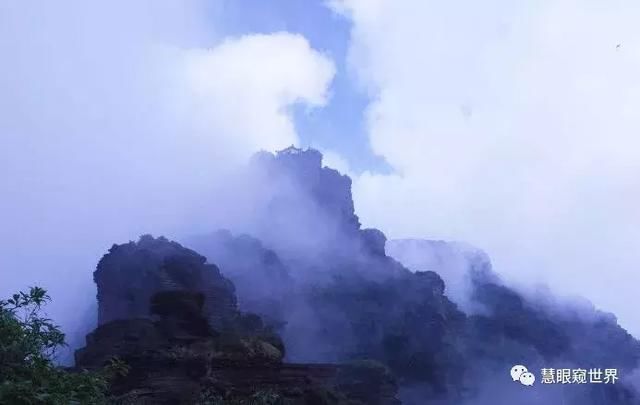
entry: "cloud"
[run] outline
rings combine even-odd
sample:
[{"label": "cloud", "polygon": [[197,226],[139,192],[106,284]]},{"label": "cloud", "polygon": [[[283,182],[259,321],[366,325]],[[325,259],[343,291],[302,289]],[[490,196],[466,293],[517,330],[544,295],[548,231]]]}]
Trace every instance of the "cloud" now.
[{"label": "cloud", "polygon": [[208,130],[212,125],[219,126],[219,133],[241,144],[242,150],[252,152],[260,148],[272,150],[297,143],[297,135],[287,107],[302,101],[312,106],[325,105],[327,88],[334,74],[333,64],[326,57],[310,48],[309,44],[304,37],[287,33],[279,33],[267,35],[251,35],[225,41],[212,51],[202,50],[189,50],[186,61],[186,76],[190,91],[187,95],[187,110],[200,112],[202,116],[198,123]]},{"label": "cloud", "polygon": [[373,152],[384,157],[396,170],[392,175],[366,174],[354,180],[355,205],[363,222],[384,229],[393,237],[426,237],[465,240],[489,251],[497,270],[515,283],[547,282],[560,293],[588,296],[600,307],[614,311],[631,330],[640,334],[640,319],[629,305],[639,281],[635,271],[640,258],[637,242],[640,238],[640,142],[636,136],[640,128],[640,85],[636,77],[640,67],[640,31],[635,23],[640,16],[640,5],[630,1],[575,1],[513,2],[494,0],[489,2],[375,1],[344,0],[331,3],[334,9],[352,20],[350,60],[352,71],[373,98],[368,110],[368,130]]},{"label": "cloud", "polygon": [[341,174],[350,176],[350,177],[354,176],[354,173],[346,159],[341,155],[333,151],[329,150],[321,150],[323,157],[322,161],[323,167],[328,167],[335,170],[339,171]]},{"label": "cloud", "polygon": [[334,73],[333,63],[299,35],[279,33],[227,38],[216,27],[220,3],[199,1],[86,2],[78,0],[55,2],[3,2],[0,6],[0,191],[0,292],[2,296],[27,285],[38,284],[49,289],[55,301],[52,317],[69,324],[69,315],[76,316],[80,301],[95,296],[90,276],[98,259],[112,243],[126,241],[148,232],[172,235],[189,231],[209,212],[223,217],[225,207],[216,205],[215,186],[225,182],[233,168],[258,149],[274,150],[298,142],[289,107],[300,102],[315,108],[326,102],[326,94]]}]

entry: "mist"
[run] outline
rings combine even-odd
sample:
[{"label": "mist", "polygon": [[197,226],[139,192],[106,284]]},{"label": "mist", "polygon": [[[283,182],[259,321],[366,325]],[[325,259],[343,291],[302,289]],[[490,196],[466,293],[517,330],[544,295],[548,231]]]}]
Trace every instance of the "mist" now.
[{"label": "mist", "polygon": [[464,241],[482,249],[492,258],[496,271],[513,283],[523,286],[545,283],[560,294],[589,297],[598,306],[615,312],[627,328],[640,334],[640,318],[629,303],[636,294],[640,220],[638,179],[640,158],[637,138],[640,95],[636,73],[640,67],[640,33],[636,25],[640,11],[635,1],[570,1],[513,2],[498,0],[486,2],[384,1],[332,0],[331,5],[352,24],[348,63],[354,79],[369,96],[370,102],[365,114],[366,130],[373,149],[396,170],[389,175],[368,171],[354,178],[354,200],[363,222],[384,230],[390,238],[420,238]]},{"label": "mist", "polygon": [[[115,243],[124,243],[143,234],[162,235],[196,249],[236,284],[240,309],[286,322],[287,361],[342,362],[364,355],[391,363],[403,381],[401,398],[418,404],[421,389],[436,397],[453,383],[461,393],[466,383],[455,376],[467,359],[478,376],[488,379],[478,400],[490,402],[494,386],[509,400],[520,399],[519,390],[490,383],[490,375],[526,355],[532,366],[545,366],[544,359],[575,360],[576,352],[583,349],[594,367],[604,358],[627,370],[637,365],[638,343],[603,309],[617,313],[623,326],[638,335],[638,317],[628,304],[635,287],[638,158],[634,145],[636,86],[621,90],[637,61],[629,18],[616,33],[592,42],[601,48],[593,54],[584,46],[562,58],[550,39],[561,37],[557,22],[573,10],[571,2],[535,9],[507,7],[500,16],[490,15],[475,38],[436,21],[443,14],[458,28],[476,24],[475,7],[458,12],[431,6],[415,11],[402,2],[330,2],[336,13],[352,22],[350,75],[370,97],[366,126],[373,151],[394,167],[392,174],[350,172],[348,158],[329,151],[327,156],[343,170],[335,172],[314,150],[269,153],[301,142],[293,116],[294,107],[321,108],[330,102],[336,65],[329,55],[313,47],[303,35],[283,32],[228,36],[223,27],[225,1],[159,1],[92,3],[71,0],[52,3],[4,2],[0,10],[0,297],[35,284],[46,288],[54,299],[48,313],[75,341],[95,325],[96,290],[92,276],[99,258]],[[463,240],[473,245],[429,241],[412,252],[370,225],[393,237]],[[572,33],[572,45],[596,15],[595,8],[584,11]],[[594,304],[559,298],[537,284],[548,281],[554,293],[587,296]],[[434,16],[428,25],[431,40],[414,49],[415,38],[421,35],[426,16]],[[482,351],[484,342],[496,338],[506,346]],[[552,75],[557,64],[574,57],[579,61]],[[455,48],[447,52],[439,41],[445,32]],[[602,18],[611,24],[623,9],[615,8]],[[586,66],[590,69],[568,85],[564,82]],[[538,395],[558,399],[562,392],[543,391]],[[473,265],[478,264],[481,277],[474,285]],[[621,345],[603,348],[612,335]],[[517,60],[496,63],[512,51]],[[413,368],[413,356],[423,363],[417,373]],[[621,48],[614,45],[622,35],[629,35]],[[532,11],[525,25],[515,23]],[[539,27],[551,20],[550,33]],[[561,342],[547,341],[546,331]],[[614,294],[601,286],[616,286]]]},{"label": "mist", "polygon": [[0,225],[0,296],[34,285],[45,287],[54,299],[48,313],[69,333],[88,328],[96,293],[91,276],[98,260],[113,243],[127,241],[145,233],[163,234],[170,237],[214,229],[235,222],[223,196],[251,185],[231,181],[252,154],[261,149],[273,150],[298,142],[289,107],[300,102],[310,108],[323,105],[333,73],[333,63],[298,35],[282,33],[228,37],[217,28],[224,2],[198,1],[88,2],[71,0],[56,2],[3,2],[0,6]]}]

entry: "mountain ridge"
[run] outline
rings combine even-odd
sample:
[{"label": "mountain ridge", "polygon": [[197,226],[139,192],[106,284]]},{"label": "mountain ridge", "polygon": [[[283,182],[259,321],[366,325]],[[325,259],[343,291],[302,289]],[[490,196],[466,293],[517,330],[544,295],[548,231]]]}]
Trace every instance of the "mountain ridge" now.
[{"label": "mountain ridge", "polygon": [[[568,404],[640,404],[640,397],[628,378],[639,365],[640,343],[617,324],[616,318],[588,307],[579,314],[548,297],[528,298],[503,283],[493,269],[488,254],[467,245],[433,241],[388,241],[382,231],[363,228],[354,210],[350,178],[322,165],[322,155],[317,151],[291,148],[275,154],[261,152],[249,163],[250,173],[260,179],[254,198],[256,224],[250,231],[217,231],[183,241],[184,245],[197,251],[198,263],[229,282],[237,298],[237,311],[255,312],[264,326],[281,338],[285,362],[346,364],[370,360],[387,369],[398,387],[398,398],[405,404],[506,404],[516,400],[525,404],[563,400]],[[532,370],[567,367],[617,368],[622,376],[616,385],[556,385],[525,387],[512,383],[508,370],[515,364],[526,364]],[[182,271],[193,273],[192,259]],[[406,253],[414,249],[415,258]],[[501,393],[496,399],[490,392]],[[142,296],[152,297],[151,290]]]}]

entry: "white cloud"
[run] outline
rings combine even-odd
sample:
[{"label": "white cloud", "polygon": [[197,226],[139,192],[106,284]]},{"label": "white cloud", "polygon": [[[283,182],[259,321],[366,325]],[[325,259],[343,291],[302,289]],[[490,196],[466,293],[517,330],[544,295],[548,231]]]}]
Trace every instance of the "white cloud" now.
[{"label": "white cloud", "polygon": [[66,317],[94,297],[91,274],[99,258],[112,243],[125,241],[147,232],[166,234],[171,237],[194,228],[207,217],[224,216],[225,207],[217,206],[218,196],[211,194],[231,169],[258,149],[277,149],[298,141],[289,110],[294,103],[322,106],[333,74],[332,61],[314,49],[300,36],[284,33],[227,38],[216,30],[216,2],[163,0],[135,2],[117,1],[102,3],[68,0],[48,3],[24,1],[0,3],[0,222],[0,296],[34,283],[51,290],[56,307],[51,315],[61,323],[73,322]]},{"label": "white cloud", "polygon": [[267,35],[252,35],[225,41],[211,51],[193,50],[186,54],[186,73],[187,83],[191,91],[187,95],[187,110],[201,112],[196,122],[208,132],[213,124],[217,128],[219,136],[235,138],[245,152],[252,153],[260,149],[273,150],[295,144],[298,140],[288,108],[294,103],[304,102],[312,106],[322,106],[326,101],[328,86],[334,74],[334,67],[329,59],[312,49],[304,37],[286,33]]},{"label": "white cloud", "polygon": [[347,175],[353,178],[354,174],[347,160],[341,155],[333,151],[329,150],[320,150],[323,155],[323,166],[339,171],[342,175]]},{"label": "white cloud", "polygon": [[499,272],[518,282],[546,281],[562,293],[587,295],[599,306],[616,312],[633,331],[640,334],[640,318],[629,305],[640,280],[635,274],[640,255],[637,245],[640,235],[640,114],[640,83],[636,78],[640,67],[640,5],[632,1],[573,1],[515,2],[494,0],[489,2],[381,1],[372,2],[344,0],[333,6],[353,20],[351,66],[374,99],[367,114],[372,151],[385,157],[399,174],[386,176],[366,174],[354,181],[356,206],[363,222],[385,229],[392,237],[417,236],[466,240],[488,250]]}]

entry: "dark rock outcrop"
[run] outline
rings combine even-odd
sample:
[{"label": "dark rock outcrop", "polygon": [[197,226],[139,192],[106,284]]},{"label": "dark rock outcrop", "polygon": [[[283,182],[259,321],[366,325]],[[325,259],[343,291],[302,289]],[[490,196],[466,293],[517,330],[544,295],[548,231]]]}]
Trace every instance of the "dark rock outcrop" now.
[{"label": "dark rock outcrop", "polygon": [[309,299],[315,323],[311,326],[317,335],[324,336],[324,350],[338,354],[343,361],[347,359],[372,359],[386,365],[402,385],[420,383],[429,389],[432,395],[424,397],[448,396],[453,397],[463,384],[465,362],[463,352],[463,345],[466,317],[444,294],[444,282],[435,272],[420,272],[382,281],[378,281],[346,276],[325,287],[315,289]]},{"label": "dark rock outcrop", "polygon": [[[387,242],[383,232],[362,228],[354,211],[349,178],[323,166],[318,151],[290,148],[277,154],[261,153],[253,160],[254,171],[262,176],[255,204],[263,209],[258,218],[255,234],[265,246],[274,251],[289,270],[296,287],[294,293],[285,295],[290,311],[283,314],[286,325],[282,332],[292,358],[302,360],[347,362],[354,359],[374,359],[386,365],[399,382],[404,402],[419,405],[431,400],[448,404],[470,402],[482,397],[486,384],[516,363],[527,363],[531,369],[568,365],[618,368],[628,374],[638,363],[638,343],[613,320],[593,311],[585,318],[568,315],[565,310],[551,311],[549,307],[506,286],[492,270],[490,260],[484,252],[462,243],[418,240]],[[613,392],[613,397],[628,390],[622,383],[615,387],[575,389],[571,403],[591,403],[590,391]],[[496,390],[513,391],[508,378],[494,385]],[[611,336],[617,347],[603,348],[604,336]],[[526,394],[516,392],[513,398],[526,399]],[[577,349],[590,351],[587,357]],[[560,397],[554,392],[550,401]],[[552,308],[565,308],[560,303]]]},{"label": "dark rock outcrop", "polygon": [[262,396],[292,404],[358,405],[371,404],[388,405],[397,404],[395,397],[397,390],[393,378],[382,370],[370,370],[366,376],[376,383],[376,390],[366,390],[355,380],[361,376],[349,368],[342,371],[338,365],[304,364],[283,364],[281,349],[267,336],[257,334],[219,333],[210,328],[202,310],[206,301],[201,293],[174,290],[156,293],[150,300],[153,319],[147,318],[115,320],[102,325],[87,337],[87,346],[76,352],[76,368],[98,369],[117,357],[127,365],[128,371],[114,380],[110,387],[110,395],[115,403],[157,404],[202,404],[255,399]]},{"label": "dark rock outcrop", "polygon": [[385,235],[380,230],[372,228],[368,228],[361,231],[362,242],[364,250],[371,255],[381,257],[387,256],[386,255],[385,249],[387,240]]},{"label": "dark rock outcrop", "polygon": [[473,292],[473,287],[475,280],[491,281],[495,283],[500,283],[492,269],[491,262],[487,254],[481,250],[464,243],[435,240],[411,239],[398,239],[386,241],[386,253],[414,272],[429,270],[437,273],[442,277],[447,288],[447,296],[467,311],[474,309],[469,300]]},{"label": "dark rock outcrop", "polygon": [[[396,391],[405,405],[442,404],[566,403],[590,405],[612,403],[628,405],[640,403],[640,397],[624,377],[614,385],[553,386],[533,390],[513,383],[507,371],[515,364],[525,364],[539,376],[540,368],[617,368],[623,376],[630,375],[640,361],[640,344],[619,325],[614,317],[591,308],[572,308],[547,296],[526,296],[504,284],[493,271],[487,254],[463,244],[438,241],[387,241],[382,231],[361,228],[353,207],[349,178],[322,166],[322,156],[316,151],[291,148],[276,154],[257,154],[251,166],[257,181],[253,237],[220,232],[201,238],[193,245],[237,284],[240,306],[281,321],[279,330],[285,344],[272,331],[273,322],[237,310],[232,284],[198,254],[164,240],[148,239],[114,248],[103,259],[96,274],[101,310],[101,325],[88,339],[88,347],[78,352],[78,364],[90,366],[103,362],[114,352],[132,364],[132,374],[114,389],[121,395],[136,392],[155,398],[178,398],[178,391],[205,398],[248,398],[259,393],[274,392],[297,403],[397,404]],[[319,363],[315,365],[282,363],[286,345],[286,361]],[[153,301],[154,315],[143,307]],[[183,295],[165,292],[177,288]]]},{"label": "dark rock outcrop", "polygon": [[191,238],[187,243],[191,247],[206,256],[209,261],[217,264],[236,287],[238,299],[238,305],[241,310],[248,311],[258,314],[270,322],[277,324],[283,322],[285,317],[285,304],[286,298],[291,292],[294,282],[289,269],[274,251],[265,247],[260,240],[248,235],[234,236],[230,231],[222,230],[210,234]]},{"label": "dark rock outcrop", "polygon": [[[523,294],[505,285],[493,271],[488,257],[484,252],[464,244],[425,240],[397,240],[390,243],[387,251],[412,270],[429,269],[442,274],[448,288],[452,283],[457,298],[464,301],[462,306],[470,309],[460,335],[461,353],[465,360],[464,379],[477,382],[459,386],[467,390],[466,398],[492,397],[483,386],[493,384],[493,391],[510,392],[508,386],[490,382],[495,375],[509,369],[513,364],[525,364],[539,376],[541,368],[616,368],[621,375],[631,375],[640,363],[640,343],[618,324],[614,316],[597,310],[591,305],[560,302],[549,293]],[[630,386],[628,378],[615,385],[572,386],[567,393],[550,388],[538,397],[516,391],[508,393],[511,400],[555,401],[560,397],[566,404],[640,404],[640,395]]]},{"label": "dark rock outcrop", "polygon": [[194,291],[204,295],[204,314],[214,328],[223,328],[238,314],[234,285],[222,275],[216,265],[206,263],[206,258],[178,244],[161,237],[156,239],[149,235],[144,235],[138,241],[119,245],[114,245],[98,264],[94,277],[97,287],[98,311],[98,325],[115,320],[150,317],[149,303],[152,296],[159,291],[179,290]]},{"label": "dark rock outcrop", "polygon": [[360,221],[355,213],[351,189],[351,178],[322,165],[322,155],[314,149],[301,150],[292,147],[274,154],[263,152],[256,155],[250,165],[253,176],[259,184],[255,199],[258,210],[262,210],[257,217],[254,235],[277,254],[290,269],[293,277],[299,272],[306,279],[313,278],[317,281],[330,280],[333,275],[340,274],[347,268],[364,276],[382,278],[393,276],[402,271],[402,267],[384,253],[385,235],[376,229],[361,229]]},{"label": "dark rock outcrop", "polygon": [[[351,194],[351,179],[335,170],[322,166],[322,154],[314,149],[303,150],[294,147],[290,147],[275,154],[264,152],[256,154],[252,161],[252,168],[261,173],[269,180],[270,184],[280,188],[269,205],[276,216],[285,215],[291,206],[290,202],[303,198],[320,209],[324,218],[333,220],[331,225],[340,228],[341,232],[350,233],[356,232],[360,227],[360,222],[355,213],[353,201]],[[283,193],[283,183],[294,184],[294,189],[289,193]],[[306,203],[302,208],[309,208]],[[308,212],[312,215],[317,213]]]}]

